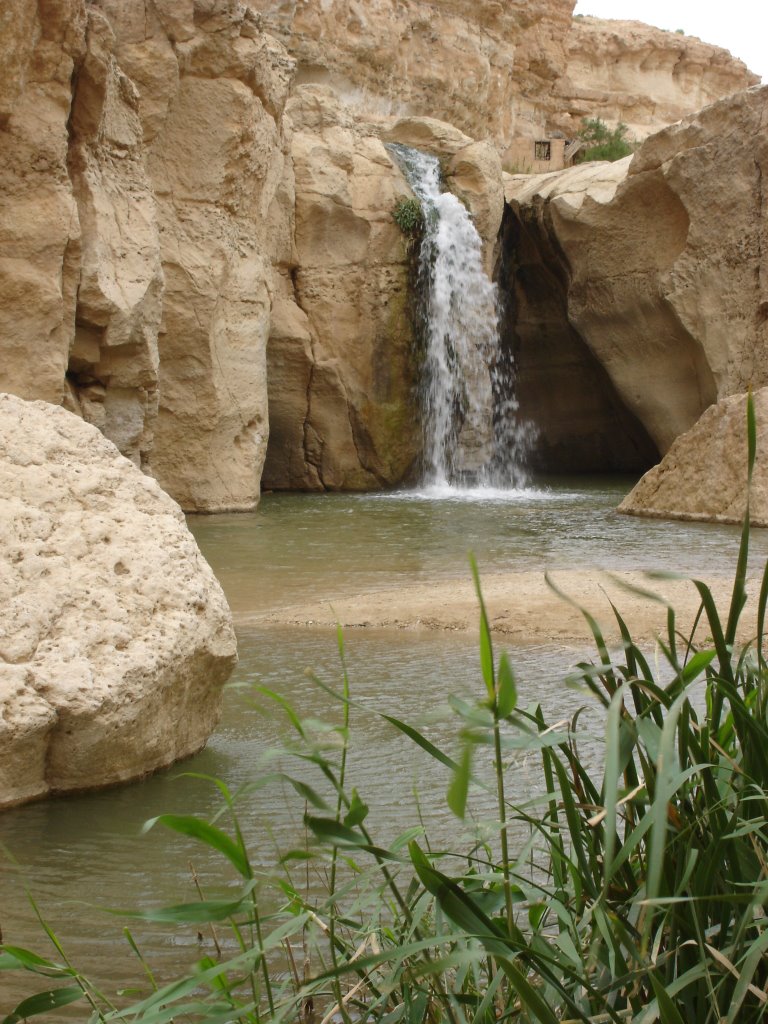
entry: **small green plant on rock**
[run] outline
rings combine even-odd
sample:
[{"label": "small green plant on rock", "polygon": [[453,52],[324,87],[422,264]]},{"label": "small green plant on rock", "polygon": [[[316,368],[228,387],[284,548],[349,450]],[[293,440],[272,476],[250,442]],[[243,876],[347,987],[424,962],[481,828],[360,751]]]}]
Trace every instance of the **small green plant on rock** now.
[{"label": "small green plant on rock", "polygon": [[579,155],[579,162],[584,162],[602,160],[615,161],[629,155],[633,152],[633,146],[627,137],[629,129],[627,125],[621,122],[612,129],[599,118],[582,119],[582,128],[578,136],[584,142],[586,147]]},{"label": "small green plant on rock", "polygon": [[393,218],[403,234],[411,238],[420,234],[423,228],[424,220],[423,213],[420,201],[414,197],[400,197],[392,213]]}]

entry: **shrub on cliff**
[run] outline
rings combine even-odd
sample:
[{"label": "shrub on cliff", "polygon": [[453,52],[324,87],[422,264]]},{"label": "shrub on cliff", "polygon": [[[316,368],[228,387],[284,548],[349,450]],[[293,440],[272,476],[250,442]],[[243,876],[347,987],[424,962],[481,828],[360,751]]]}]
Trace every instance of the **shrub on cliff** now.
[{"label": "shrub on cliff", "polygon": [[579,154],[579,162],[584,162],[602,160],[615,161],[633,153],[633,146],[627,137],[628,133],[628,126],[620,122],[614,129],[609,128],[600,118],[582,119],[582,128],[578,136],[586,146]]},{"label": "shrub on cliff", "polygon": [[414,197],[400,197],[392,213],[392,217],[403,234],[411,238],[420,234],[423,229],[423,213],[420,201]]}]

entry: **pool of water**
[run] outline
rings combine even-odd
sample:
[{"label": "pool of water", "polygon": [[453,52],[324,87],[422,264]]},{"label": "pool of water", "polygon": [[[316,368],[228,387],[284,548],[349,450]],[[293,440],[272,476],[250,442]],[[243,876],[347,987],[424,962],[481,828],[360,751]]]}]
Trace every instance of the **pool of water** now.
[{"label": "pool of water", "polygon": [[[155,906],[195,899],[193,872],[208,895],[226,890],[234,881],[204,849],[159,827],[141,835],[143,821],[164,812],[214,814],[222,803],[214,786],[189,772],[216,775],[234,789],[278,767],[288,770],[291,759],[271,753],[290,731],[284,713],[252,689],[255,684],[284,693],[302,718],[340,722],[340,707],[306,675],[309,669],[333,687],[340,684],[340,667],[335,635],[325,631],[255,627],[248,618],[277,605],[326,598],[415,581],[466,576],[469,549],[485,571],[586,567],[671,570],[693,574],[731,574],[736,556],[738,529],[621,517],[613,509],[628,488],[628,481],[581,480],[543,484],[532,492],[443,495],[430,492],[382,495],[266,495],[257,514],[191,518],[190,526],[224,586],[237,618],[241,659],[227,693],[222,723],[204,751],[181,766],[130,786],[25,806],[0,815],[0,840],[17,863],[0,859],[0,925],[6,942],[48,952],[22,887],[26,884],[73,959],[110,991],[125,986],[140,973],[121,931],[125,923],[102,909]],[[418,725],[450,753],[458,752],[457,727],[445,705],[449,694],[482,695],[474,636],[356,632],[346,640],[349,675],[356,700],[350,770],[361,795],[371,804],[373,826],[383,842],[415,823],[415,791],[426,827],[443,843],[455,837],[458,826],[445,807],[446,770],[384,721],[386,713]],[[303,803],[284,782],[250,793],[241,803],[242,822],[256,865],[266,870],[274,866],[277,852],[303,843]],[[577,652],[544,645],[512,651],[523,703],[538,700],[553,719],[570,713],[589,699],[565,686],[564,677]],[[128,922],[160,977],[172,977],[210,947],[207,931],[199,941],[197,928],[172,929]],[[524,755],[511,759],[509,777],[513,795],[522,800],[537,787],[537,761]],[[31,987],[2,979],[0,1010],[6,1011]],[[583,722],[595,757],[599,756],[599,715]],[[753,564],[756,569],[768,552],[766,534],[754,531]],[[479,821],[490,809],[478,793],[475,812]],[[306,778],[306,767],[296,763],[289,770]]]},{"label": "pool of water", "polygon": [[[191,517],[190,527],[223,584],[234,612],[240,616],[274,607],[438,578],[468,576],[468,552],[474,552],[481,571],[493,572],[597,567],[616,570],[660,570],[693,575],[730,575],[735,567],[739,528],[702,523],[684,523],[619,515],[614,509],[630,488],[632,480],[614,478],[546,481],[527,491],[429,491],[380,494],[266,495],[257,513]],[[755,530],[752,541],[753,567],[758,567],[768,555],[768,531]]]}]

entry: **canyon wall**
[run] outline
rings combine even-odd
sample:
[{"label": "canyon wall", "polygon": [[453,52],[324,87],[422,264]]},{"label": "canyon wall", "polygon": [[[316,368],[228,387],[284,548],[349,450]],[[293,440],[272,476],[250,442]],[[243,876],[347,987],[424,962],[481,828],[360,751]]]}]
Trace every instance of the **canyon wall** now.
[{"label": "canyon wall", "polygon": [[628,126],[630,136],[638,140],[719,99],[759,83],[759,76],[752,73],[726,50],[681,33],[661,30],[635,21],[606,20],[590,17],[576,17],[566,40],[566,64],[552,91],[553,104],[548,116],[548,124],[572,137],[579,131],[582,119],[598,117],[609,124],[623,122]]},{"label": "canyon wall", "polygon": [[574,0],[386,0],[278,0],[249,0],[250,5],[264,14],[265,26],[285,44],[297,61],[297,83],[325,84],[347,103],[367,114],[429,116],[451,123],[474,138],[491,137],[503,149],[515,134],[529,134],[520,127],[537,119],[536,104],[549,95],[566,62],[565,42],[570,29]]},{"label": "canyon wall", "polygon": [[312,490],[368,490],[398,483],[411,471],[418,455],[415,352],[409,311],[409,263],[404,239],[391,216],[398,199],[411,191],[380,140],[369,127],[346,111],[325,87],[308,86],[298,89],[286,108],[291,125],[290,154],[294,195],[292,209],[293,246],[287,244],[278,268],[268,360],[270,438],[263,480],[265,488]]},{"label": "canyon wall", "polygon": [[[591,164],[548,175],[508,177],[506,193],[511,213],[541,258],[530,257],[526,266],[512,276],[512,285],[524,299],[538,292],[541,306],[550,294],[562,310],[561,327],[573,333],[605,371],[625,407],[643,427],[661,454],[717,399],[768,384],[768,287],[762,255],[768,245],[768,212],[763,183],[768,172],[768,87],[757,87],[721,101],[648,138],[636,154],[614,164]],[[521,349],[535,345],[535,338],[521,320],[515,341]],[[553,287],[550,253],[555,252],[563,270],[561,283]]]},{"label": "canyon wall", "polygon": [[[415,388],[419,362],[408,304],[409,252],[390,216],[394,203],[411,192],[384,147],[393,139],[424,146],[444,158],[448,184],[470,208],[485,242],[486,266],[493,267],[501,202],[499,155],[513,137],[570,130],[581,114],[630,117],[645,127],[750,79],[743,66],[716,49],[671,33],[571,17],[573,0],[429,2],[425,0],[280,0],[10,0],[3,11],[0,59],[0,389],[62,405],[96,426],[189,511],[241,510],[256,507],[265,458],[264,486],[279,488],[369,489],[397,484],[413,473],[421,448]],[[696,408],[720,393],[702,367]],[[673,430],[671,426],[651,437],[663,448]],[[607,355],[603,385],[617,376]],[[611,78],[598,71],[610,58]]]},{"label": "canyon wall", "polygon": [[257,502],[268,428],[265,362],[272,290],[272,246],[269,213],[283,174],[282,112],[293,65],[283,48],[260,31],[256,16],[236,0],[98,0],[43,0],[21,6],[18,18],[11,21],[15,77],[5,84],[0,124],[3,260],[0,275],[4,359],[0,388],[62,404],[97,426],[188,509],[251,508]]},{"label": "canyon wall", "polygon": [[633,22],[571,16],[575,0],[365,0],[248,0],[263,15],[269,30],[282,40],[297,61],[297,83],[327,84],[343,102],[369,115],[430,116],[451,123],[476,139],[491,138],[502,153],[516,137],[546,137],[554,131],[573,139],[585,118],[599,117],[611,123],[624,121],[638,139],[720,98],[754,85],[760,80],[726,50],[695,38]]}]

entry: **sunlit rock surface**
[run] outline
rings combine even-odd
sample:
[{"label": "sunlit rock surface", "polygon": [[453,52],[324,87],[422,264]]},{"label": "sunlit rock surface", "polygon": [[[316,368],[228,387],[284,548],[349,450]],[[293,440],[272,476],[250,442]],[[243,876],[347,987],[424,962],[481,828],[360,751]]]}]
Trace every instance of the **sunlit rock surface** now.
[{"label": "sunlit rock surface", "polygon": [[760,79],[726,50],[681,32],[666,31],[636,21],[608,20],[585,16],[575,18],[566,40],[566,65],[552,92],[551,123],[571,136],[579,131],[582,118],[599,118],[611,124],[622,122],[628,126],[630,137],[640,139],[719,99],[759,83]]},{"label": "sunlit rock surface", "polygon": [[[709,407],[698,421],[689,431],[677,438],[661,462],[645,474],[619,507],[620,512],[643,516],[735,523],[742,522],[746,508],[747,486],[747,396],[743,394],[729,397]],[[750,518],[754,525],[768,526],[768,387],[754,393],[757,440],[756,461],[750,497]]]},{"label": "sunlit rock surface", "polygon": [[0,398],[0,596],[4,612],[0,625],[0,807],[46,795],[102,786],[140,777],[200,749],[218,721],[222,688],[237,658],[230,612],[222,591],[186,526],[180,509],[153,480],[136,469],[97,429],[63,409],[2,394]]},{"label": "sunlit rock surface", "polygon": [[[556,250],[565,267],[563,316],[605,371],[627,410],[642,424],[661,454],[717,399],[768,383],[768,293],[761,254],[766,251],[768,218],[763,182],[768,171],[768,87],[757,87],[721,101],[648,138],[634,157],[609,165],[582,166],[550,175],[507,178],[506,195],[511,211],[544,248]],[[529,267],[526,287],[549,289],[550,269]]]}]

